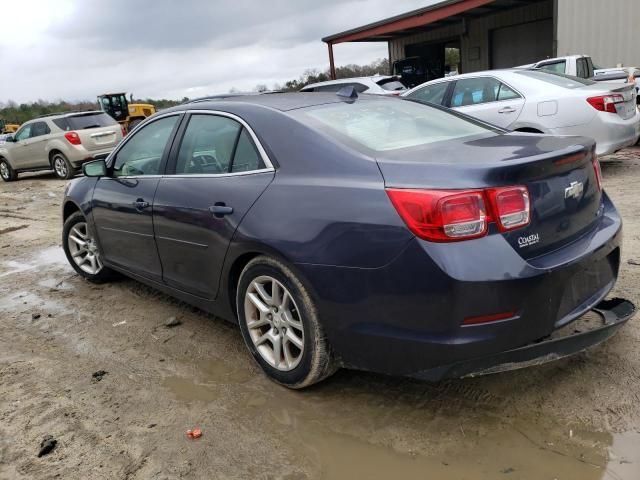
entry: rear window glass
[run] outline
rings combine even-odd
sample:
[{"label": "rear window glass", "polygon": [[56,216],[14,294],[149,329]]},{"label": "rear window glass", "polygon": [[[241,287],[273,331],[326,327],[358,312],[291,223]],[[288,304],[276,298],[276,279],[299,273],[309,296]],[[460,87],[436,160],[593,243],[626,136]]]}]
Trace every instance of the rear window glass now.
[{"label": "rear window glass", "polygon": [[105,127],[113,125],[117,125],[117,122],[107,114],[102,112],[94,113],[70,116],[62,118],[54,119],[53,122],[60,128],[66,131]]},{"label": "rear window glass", "polygon": [[344,103],[325,105],[303,109],[292,114],[296,116],[304,116],[304,120],[338,140],[345,141],[378,152],[395,150],[428,144],[440,141],[457,139],[486,134],[499,131],[449,112],[407,100],[391,100],[387,101],[357,101],[353,103]]},{"label": "rear window glass", "polygon": [[547,71],[526,70],[516,71],[516,74],[528,77],[561,87],[572,89],[583,87],[584,86],[593,85],[597,82],[587,79],[585,79],[563,74],[555,73]]},{"label": "rear window glass", "polygon": [[389,91],[403,91],[407,89],[403,83],[398,80],[394,79],[387,79],[376,82],[383,89]]}]

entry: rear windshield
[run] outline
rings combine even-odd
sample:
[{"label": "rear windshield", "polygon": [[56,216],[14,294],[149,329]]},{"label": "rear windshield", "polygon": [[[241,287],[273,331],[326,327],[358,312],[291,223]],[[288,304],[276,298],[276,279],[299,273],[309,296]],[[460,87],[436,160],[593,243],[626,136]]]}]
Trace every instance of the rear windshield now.
[{"label": "rear windshield", "polygon": [[573,89],[595,84],[595,82],[591,80],[549,71],[525,70],[517,70],[516,74],[524,76],[538,80],[564,88]]},{"label": "rear windshield", "polygon": [[440,141],[457,139],[502,132],[487,125],[478,123],[459,115],[441,109],[407,100],[389,100],[375,101],[360,100],[353,103],[337,103],[302,109],[291,114],[300,117],[304,121],[319,129],[338,140],[378,152],[395,150],[429,144]]},{"label": "rear windshield", "polygon": [[385,90],[390,91],[403,91],[407,89],[403,83],[396,79],[391,78],[389,79],[381,80],[376,82],[379,86]]},{"label": "rear windshield", "polygon": [[97,112],[95,113],[91,113],[71,116],[55,119],[52,121],[60,128],[66,131],[105,127],[113,125],[117,125],[117,122],[107,114],[103,112]]}]

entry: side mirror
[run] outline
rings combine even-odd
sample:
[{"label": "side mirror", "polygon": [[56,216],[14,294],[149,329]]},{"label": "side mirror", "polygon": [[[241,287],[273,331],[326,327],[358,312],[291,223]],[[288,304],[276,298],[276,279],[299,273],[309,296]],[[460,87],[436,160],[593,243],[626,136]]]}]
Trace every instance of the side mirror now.
[{"label": "side mirror", "polygon": [[11,143],[15,142],[13,135],[9,135],[3,140],[6,142]]},{"label": "side mirror", "polygon": [[87,177],[102,177],[107,175],[107,167],[104,159],[99,159],[84,164],[82,167],[83,174]]}]

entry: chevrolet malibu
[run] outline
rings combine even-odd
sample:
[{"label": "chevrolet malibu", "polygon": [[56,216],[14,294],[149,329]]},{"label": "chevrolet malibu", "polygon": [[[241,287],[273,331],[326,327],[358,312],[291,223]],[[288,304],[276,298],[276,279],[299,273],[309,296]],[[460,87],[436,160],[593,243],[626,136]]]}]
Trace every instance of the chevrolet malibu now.
[{"label": "chevrolet malibu", "polygon": [[[605,299],[617,278],[620,261],[621,219],[603,189],[593,140],[507,132],[442,108],[394,98],[360,96],[351,88],[334,94],[271,94],[185,104],[153,116],[126,138],[108,158],[84,165],[85,176],[69,183],[63,203],[63,248],[73,269],[91,282],[104,282],[117,271],[237,324],[250,353],[270,378],[293,389],[318,382],[342,367],[434,380],[497,372],[531,365],[573,354],[610,337],[635,313],[635,306],[623,299]],[[582,321],[590,310],[599,321]]]}]

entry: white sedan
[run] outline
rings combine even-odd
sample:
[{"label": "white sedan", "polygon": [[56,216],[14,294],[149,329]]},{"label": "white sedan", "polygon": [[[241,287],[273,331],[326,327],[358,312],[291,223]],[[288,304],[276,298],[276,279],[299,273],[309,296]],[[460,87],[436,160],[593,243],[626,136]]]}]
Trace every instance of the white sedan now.
[{"label": "white sedan", "polygon": [[578,135],[593,138],[597,144],[596,150],[598,155],[610,154],[636,143],[640,135],[640,114],[636,106],[634,86],[630,84],[621,85],[594,81],[539,70],[519,69],[480,72],[427,82],[404,93],[403,97],[419,101],[445,106],[509,130],[558,135]]}]

